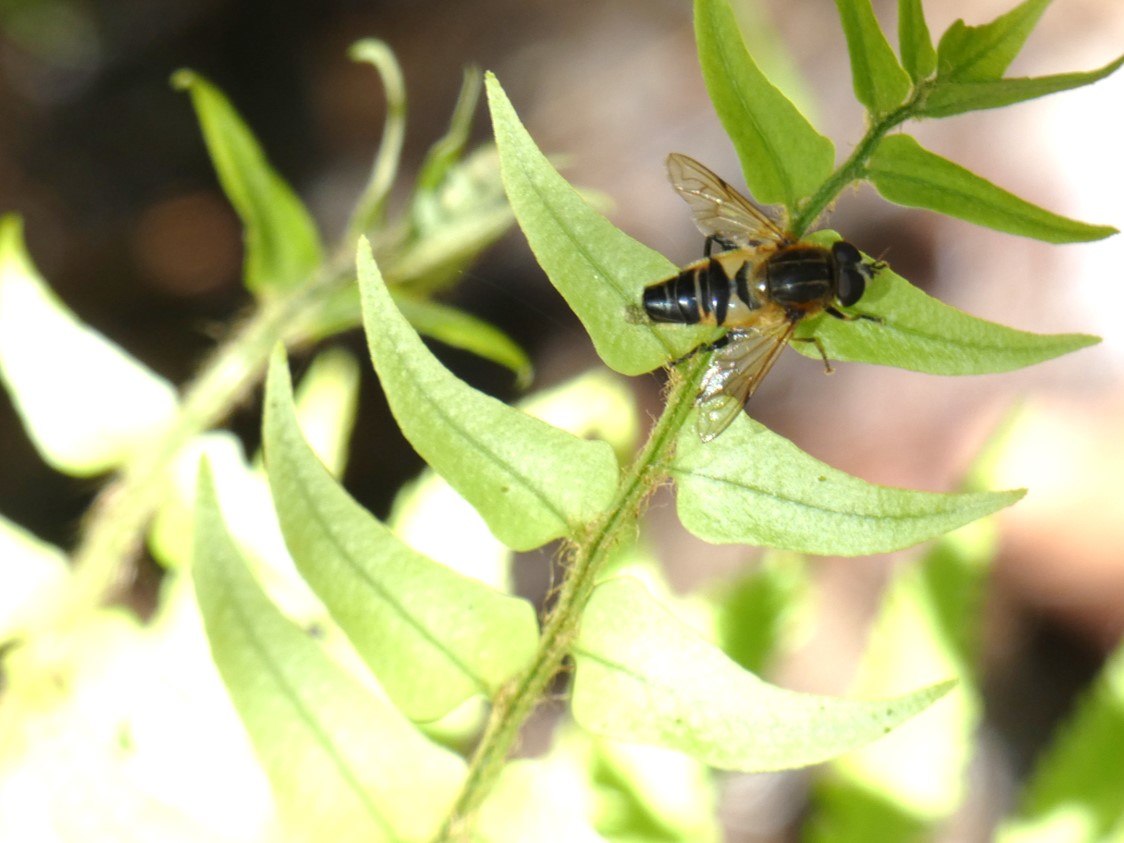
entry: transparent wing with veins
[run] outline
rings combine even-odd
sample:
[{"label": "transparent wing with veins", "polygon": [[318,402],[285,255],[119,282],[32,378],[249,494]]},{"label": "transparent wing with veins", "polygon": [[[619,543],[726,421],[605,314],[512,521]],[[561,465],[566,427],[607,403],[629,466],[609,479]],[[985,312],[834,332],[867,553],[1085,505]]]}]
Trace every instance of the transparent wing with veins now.
[{"label": "transparent wing with veins", "polygon": [[738,415],[790,340],[796,324],[787,320],[776,320],[747,330],[732,330],[727,335],[728,343],[714,352],[702,382],[697,401],[699,412],[697,424],[698,435],[703,442],[710,442],[726,429]]},{"label": "transparent wing with veins", "polygon": [[673,187],[691,208],[696,225],[704,235],[715,238],[728,247],[782,246],[793,241],[771,218],[709,169],[689,156],[672,152],[667,159],[668,174]]}]

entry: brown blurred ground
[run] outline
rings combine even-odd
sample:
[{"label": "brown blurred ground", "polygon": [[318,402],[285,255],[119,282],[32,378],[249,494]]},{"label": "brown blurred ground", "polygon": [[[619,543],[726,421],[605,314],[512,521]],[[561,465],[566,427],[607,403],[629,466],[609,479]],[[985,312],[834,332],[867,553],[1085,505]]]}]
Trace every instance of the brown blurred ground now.
[{"label": "brown blurred ground", "polygon": [[[667,0],[553,3],[510,0],[283,3],[207,0],[163,5],[133,0],[26,2],[0,22],[0,209],[23,213],[33,257],[60,295],[82,317],[173,381],[183,382],[209,346],[214,329],[247,303],[239,287],[240,239],[236,220],[217,189],[186,98],[166,84],[171,71],[187,65],[209,76],[232,97],[280,169],[312,206],[329,235],[337,230],[365,176],[382,121],[382,95],[373,72],[347,61],[345,47],[367,35],[387,40],[402,60],[410,98],[407,174],[444,128],[466,63],[494,70],[542,148],[568,156],[570,179],[612,197],[615,223],[679,262],[698,257],[702,241],[664,179],[663,158],[672,149],[690,153],[738,184],[737,163],[705,96],[695,59],[688,2]],[[818,363],[788,352],[754,401],[754,415],[822,460],[874,482],[937,490],[952,489],[991,428],[1015,401],[1025,400],[1034,416],[1001,466],[1002,486],[1029,486],[1028,498],[1002,517],[1002,556],[987,623],[991,726],[1005,750],[1003,768],[1020,769],[1124,628],[1124,499],[1117,479],[1124,474],[1124,342],[1116,315],[1124,253],[1120,239],[1057,248],[886,205],[868,190],[843,196],[829,224],[934,295],[978,315],[1032,331],[1100,333],[1104,345],[1015,374],[952,380],[852,364],[824,379]],[[1117,121],[1124,76],[1083,91],[912,129],[926,145],[1051,210],[1096,223],[1124,225],[1124,169],[1118,163]],[[540,385],[549,385],[597,363],[587,341],[514,234],[472,271],[457,294],[462,302],[518,338],[535,355]],[[831,3],[761,1],[803,78],[813,119],[844,154],[863,132]],[[0,399],[0,512],[52,541],[68,546],[94,487],[53,474],[38,461],[5,396]],[[820,690],[843,689],[888,560],[825,560],[821,565],[826,615],[793,683]],[[1124,7],[1114,0],[1074,0],[1051,7],[1011,75],[1036,75],[1100,67],[1122,51]],[[368,379],[349,485],[378,512],[386,508],[387,490],[419,465],[394,431],[374,381]],[[673,527],[659,530],[662,554],[677,585],[687,587],[746,565],[750,550],[707,548]],[[928,25],[937,34],[958,16],[982,23],[1013,4],[994,0],[929,0]],[[449,365],[490,392],[513,395],[506,373],[451,353]],[[659,379],[638,378],[635,386],[648,413],[657,412]],[[257,421],[249,409],[233,422],[253,446]],[[895,3],[875,4],[891,32]]]}]

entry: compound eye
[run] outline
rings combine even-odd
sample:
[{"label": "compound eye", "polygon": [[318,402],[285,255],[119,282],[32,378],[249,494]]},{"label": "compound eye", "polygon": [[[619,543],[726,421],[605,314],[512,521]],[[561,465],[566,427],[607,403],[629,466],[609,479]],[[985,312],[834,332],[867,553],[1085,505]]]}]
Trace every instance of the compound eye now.
[{"label": "compound eye", "polygon": [[858,249],[852,244],[846,241],[839,240],[832,245],[832,253],[838,263],[845,269],[862,263],[862,256]]},{"label": "compound eye", "polygon": [[866,278],[860,265],[856,266],[839,266],[837,297],[840,304],[846,307],[853,305],[859,301],[865,292]]}]

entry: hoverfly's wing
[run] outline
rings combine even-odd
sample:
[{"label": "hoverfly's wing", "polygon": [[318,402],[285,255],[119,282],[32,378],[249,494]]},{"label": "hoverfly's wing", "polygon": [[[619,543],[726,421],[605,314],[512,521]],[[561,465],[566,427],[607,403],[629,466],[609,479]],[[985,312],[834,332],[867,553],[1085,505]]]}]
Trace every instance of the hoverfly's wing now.
[{"label": "hoverfly's wing", "polygon": [[728,342],[714,353],[703,379],[697,402],[699,409],[697,428],[701,441],[706,442],[713,440],[733,422],[789,341],[795,328],[795,323],[787,320],[743,331],[732,331],[727,334]]},{"label": "hoverfly's wing", "polygon": [[691,208],[696,225],[703,234],[736,247],[780,246],[790,242],[791,238],[768,216],[708,168],[688,156],[672,152],[667,159],[668,174],[673,187]]}]

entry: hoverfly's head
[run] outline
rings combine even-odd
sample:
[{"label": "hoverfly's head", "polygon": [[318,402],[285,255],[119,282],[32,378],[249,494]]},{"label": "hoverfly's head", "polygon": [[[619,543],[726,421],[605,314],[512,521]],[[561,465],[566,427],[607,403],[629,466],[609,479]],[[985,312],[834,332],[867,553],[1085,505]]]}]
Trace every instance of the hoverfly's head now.
[{"label": "hoverfly's head", "polygon": [[857,248],[849,242],[839,240],[832,245],[832,253],[837,265],[836,294],[839,303],[846,307],[856,304],[864,294],[867,284],[876,272],[886,265],[881,262],[867,262]]}]

